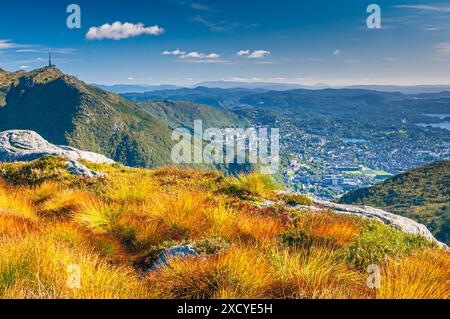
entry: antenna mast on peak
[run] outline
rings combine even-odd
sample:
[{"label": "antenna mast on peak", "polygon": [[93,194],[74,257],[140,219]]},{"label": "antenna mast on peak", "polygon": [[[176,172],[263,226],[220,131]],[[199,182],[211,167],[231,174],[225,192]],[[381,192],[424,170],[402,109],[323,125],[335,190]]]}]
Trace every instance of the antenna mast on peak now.
[{"label": "antenna mast on peak", "polygon": [[49,67],[53,67],[52,61],[51,58],[51,53],[49,50]]}]

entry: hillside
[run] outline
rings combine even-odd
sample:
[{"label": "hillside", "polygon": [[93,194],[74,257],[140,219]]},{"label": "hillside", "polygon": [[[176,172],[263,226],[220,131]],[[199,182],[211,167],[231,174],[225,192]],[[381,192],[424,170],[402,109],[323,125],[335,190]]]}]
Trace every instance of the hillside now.
[{"label": "hillside", "polygon": [[382,183],[373,187],[353,191],[342,197],[340,202],[347,204],[363,204],[382,208],[410,218],[426,225],[435,235],[439,240],[450,243],[450,161],[442,161],[436,163],[425,165],[412,170],[389,179]]},{"label": "hillside", "polygon": [[154,167],[171,163],[170,154],[173,143],[171,139],[172,130],[179,126],[192,127],[194,119],[204,119],[206,123],[214,126],[237,125],[247,123],[228,112],[193,104],[165,102],[144,103],[139,106],[117,95],[86,84],[74,77],[63,74],[55,67],[48,67],[28,72],[0,73],[0,131],[16,129],[33,130],[54,144],[62,144],[106,155],[114,160],[133,167]]},{"label": "hillside", "polygon": [[202,87],[197,87],[192,89],[188,88],[170,89],[153,91],[142,93],[130,93],[120,94],[124,97],[133,101],[158,100],[160,99],[178,101],[186,101],[196,103],[209,105],[221,109],[232,109],[241,105],[241,99],[249,95],[268,92],[267,90],[259,89],[246,89],[242,88],[234,89],[226,89]]},{"label": "hillside", "polygon": [[[218,298],[230,299],[241,298],[450,298],[448,287],[450,283],[450,254],[424,238],[405,233],[376,221],[313,207],[310,199],[295,194],[277,193],[278,186],[267,176],[255,174],[226,179],[221,173],[195,170],[167,169],[150,170],[129,168],[116,164],[111,165],[83,162],[88,168],[102,173],[102,178],[88,179],[67,173],[64,159],[57,157],[45,157],[29,163],[0,163],[0,298],[144,298],[185,298],[189,299]],[[372,264],[380,266],[382,279],[380,288],[375,290],[367,286],[367,267]],[[81,277],[66,277],[79,271]]]},{"label": "hillside", "polygon": [[201,119],[204,127],[232,128],[234,127],[238,128],[241,127],[243,128],[252,126],[251,125],[250,121],[246,118],[227,110],[219,110],[211,106],[179,101],[179,102],[163,100],[165,101],[146,101],[137,103],[138,107],[139,107],[172,127],[185,127],[193,130],[194,121]]}]

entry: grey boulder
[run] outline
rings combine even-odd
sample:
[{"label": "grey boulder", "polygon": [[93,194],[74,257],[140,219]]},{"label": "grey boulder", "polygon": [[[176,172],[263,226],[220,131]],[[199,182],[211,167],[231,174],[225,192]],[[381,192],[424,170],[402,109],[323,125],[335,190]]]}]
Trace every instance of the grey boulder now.
[{"label": "grey boulder", "polygon": [[116,162],[103,155],[91,152],[83,151],[77,149],[69,146],[62,146],[51,144],[34,131],[22,130],[11,130],[9,131],[0,132],[0,162],[29,162],[47,156],[60,156],[68,159],[67,166],[68,171],[76,175],[89,178],[103,177],[105,174],[94,172],[77,161],[83,160],[98,164],[112,164]]},{"label": "grey boulder", "polygon": [[169,260],[175,258],[184,258],[196,256],[198,255],[198,252],[193,246],[189,245],[181,245],[183,246],[178,246],[172,247],[161,253],[157,260],[153,265],[150,270],[157,270],[158,268],[165,267],[169,265]]}]

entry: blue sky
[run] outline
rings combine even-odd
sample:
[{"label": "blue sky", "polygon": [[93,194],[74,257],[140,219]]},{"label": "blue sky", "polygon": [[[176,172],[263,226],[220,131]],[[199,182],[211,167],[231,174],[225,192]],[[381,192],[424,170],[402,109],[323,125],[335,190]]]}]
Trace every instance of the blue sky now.
[{"label": "blue sky", "polygon": [[[289,0],[247,0],[243,1],[233,0],[151,0],[147,1],[77,0],[66,1],[42,0],[2,1],[0,13],[0,67],[12,71],[21,68],[29,70],[45,65],[48,48],[52,49],[55,64],[65,72],[75,75],[88,83],[163,84],[189,85],[208,80],[233,80],[296,83],[310,85],[321,83],[332,85],[371,84],[450,84],[450,1],[410,1],[320,0],[311,1]],[[382,10],[382,29],[371,30],[366,27],[367,6],[372,3],[379,4]],[[81,29],[68,29],[66,8],[71,2],[81,6]]]}]

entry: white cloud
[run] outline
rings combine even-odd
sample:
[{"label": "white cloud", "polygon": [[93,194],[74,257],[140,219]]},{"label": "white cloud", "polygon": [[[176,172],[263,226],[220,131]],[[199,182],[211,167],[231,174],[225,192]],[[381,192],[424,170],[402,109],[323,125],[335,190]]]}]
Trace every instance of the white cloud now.
[{"label": "white cloud", "polygon": [[175,49],[177,50],[169,51],[167,50],[162,52],[162,55],[168,55],[181,56],[186,54],[186,52],[179,50],[181,49]]},{"label": "white cloud", "polygon": [[191,6],[192,9],[202,11],[208,11],[212,9],[208,6],[200,3],[192,3]]},{"label": "white cloud", "polygon": [[205,56],[205,54],[203,53],[198,52],[194,51],[195,52],[192,52],[182,55],[181,58],[198,58],[198,59],[206,57]]},{"label": "white cloud", "polygon": [[145,35],[151,35],[155,36],[160,35],[166,31],[163,28],[156,25],[148,27],[141,23],[135,24],[126,22],[124,23],[118,21],[111,24],[105,24],[99,27],[91,27],[87,33],[86,38],[90,40],[98,40],[107,39],[118,40]]},{"label": "white cloud", "polygon": [[419,5],[397,5],[394,7],[398,8],[413,9],[425,11],[433,11],[445,13],[450,13],[450,6],[427,5],[425,5],[421,4]]},{"label": "white cloud", "polygon": [[250,55],[250,50],[241,50],[237,52],[237,55],[240,56],[246,56]]},{"label": "white cloud", "polygon": [[341,52],[340,51],[340,50],[337,49],[332,53],[337,56],[338,54],[339,56]]},{"label": "white cloud", "polygon": [[271,52],[270,51],[262,50],[258,50],[253,52],[247,57],[252,58],[263,58],[271,54]]},{"label": "white cloud", "polygon": [[256,50],[252,52],[253,51],[247,50],[241,50],[237,52],[238,57],[239,56],[243,56],[254,59],[260,59],[265,57],[271,54],[271,52],[266,50]]},{"label": "white cloud", "polygon": [[22,45],[11,42],[11,40],[4,40],[0,39],[0,50],[9,49],[13,49],[27,47],[26,45]]},{"label": "white cloud", "polygon": [[435,48],[439,54],[444,55],[450,55],[450,42],[442,42],[435,45]]},{"label": "white cloud", "polygon": [[[179,49],[175,49],[177,50],[169,51],[164,51],[163,50],[162,55],[172,55],[178,57],[179,59],[192,60],[196,60],[200,61],[201,60],[204,62],[218,62],[220,61],[218,60],[221,56],[221,54],[215,53],[205,53],[196,51],[188,52],[183,51]],[[219,60],[223,62],[225,61]]]},{"label": "white cloud", "polygon": [[216,59],[220,58],[221,55],[216,53],[209,53],[211,54],[207,54],[205,57],[208,59]]},{"label": "white cloud", "polygon": [[30,68],[30,66],[22,65],[21,67],[20,65],[20,70],[24,70]]},{"label": "white cloud", "polygon": [[15,51],[18,53],[39,53],[40,51],[36,49],[20,49]]}]

